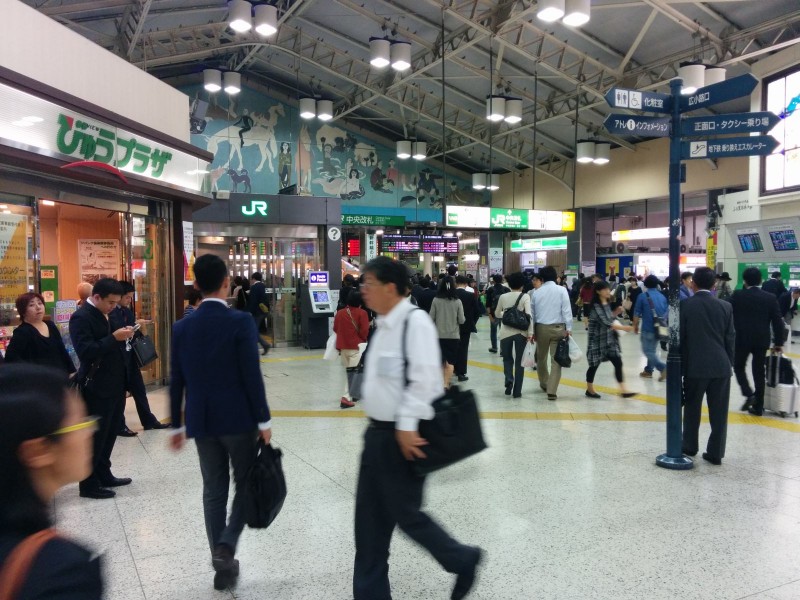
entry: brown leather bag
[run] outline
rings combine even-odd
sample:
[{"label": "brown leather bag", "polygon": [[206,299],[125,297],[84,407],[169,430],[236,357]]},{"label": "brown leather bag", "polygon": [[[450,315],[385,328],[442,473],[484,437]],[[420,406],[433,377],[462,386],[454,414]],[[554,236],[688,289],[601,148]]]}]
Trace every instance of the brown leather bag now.
[{"label": "brown leather bag", "polygon": [[32,565],[44,545],[59,535],[53,527],[40,531],[27,537],[14,548],[7,558],[0,572],[0,600],[15,600],[27,578]]}]

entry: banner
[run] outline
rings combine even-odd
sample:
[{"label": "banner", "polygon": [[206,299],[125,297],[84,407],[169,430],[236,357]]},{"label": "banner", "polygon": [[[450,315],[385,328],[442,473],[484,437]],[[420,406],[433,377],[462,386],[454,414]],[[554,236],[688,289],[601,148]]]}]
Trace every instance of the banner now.
[{"label": "banner", "polygon": [[95,239],[78,239],[79,274],[81,280],[94,284],[101,278],[119,278],[120,253],[118,240],[108,239],[99,240]]},{"label": "banner", "polygon": [[189,222],[183,221],[183,251],[184,285],[192,285],[194,281],[194,274],[193,269],[195,261],[195,253],[194,240],[193,223]]},{"label": "banner", "polygon": [[15,314],[15,301],[18,296],[28,291],[28,277],[27,258],[28,254],[27,237],[27,217],[23,215],[9,214],[0,214],[0,310],[5,318],[12,318]]}]

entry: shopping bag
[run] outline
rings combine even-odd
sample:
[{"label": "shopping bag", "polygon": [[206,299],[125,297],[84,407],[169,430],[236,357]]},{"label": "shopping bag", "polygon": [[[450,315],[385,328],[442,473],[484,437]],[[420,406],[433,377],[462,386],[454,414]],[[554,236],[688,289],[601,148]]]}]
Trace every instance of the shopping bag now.
[{"label": "shopping bag", "polygon": [[326,344],[326,349],[323,356],[323,360],[337,360],[339,356],[339,352],[336,348],[337,335],[334,331],[329,337]]},{"label": "shopping bag", "polygon": [[558,342],[554,358],[555,362],[563,368],[569,368],[572,364],[572,359],[570,358],[568,338],[564,337]]},{"label": "shopping bag", "polygon": [[259,439],[256,450],[256,458],[246,474],[244,500],[245,523],[252,528],[265,528],[269,526],[280,512],[287,494],[286,482],[282,467],[282,451],[264,443],[263,439]]},{"label": "shopping bag", "polygon": [[522,357],[521,364],[524,368],[534,369],[537,367],[536,354],[536,344],[532,342],[528,342],[525,349]]},{"label": "shopping bag", "polygon": [[568,336],[569,350],[569,356],[573,363],[581,360],[583,356],[583,353],[578,344],[572,336]]}]

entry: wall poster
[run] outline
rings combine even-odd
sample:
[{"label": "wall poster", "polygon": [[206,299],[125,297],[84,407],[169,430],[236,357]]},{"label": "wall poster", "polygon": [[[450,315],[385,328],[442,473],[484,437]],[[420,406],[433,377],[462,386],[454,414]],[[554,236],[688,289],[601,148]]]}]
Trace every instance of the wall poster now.
[{"label": "wall poster", "polygon": [[195,255],[193,222],[182,221],[183,231],[183,253],[184,285],[192,285],[194,281],[194,273],[193,269],[195,260]]},{"label": "wall poster", "polygon": [[28,291],[28,255],[27,216],[14,214],[0,214],[0,314],[4,325],[16,314],[15,301],[18,296]]},{"label": "wall poster", "polygon": [[119,240],[111,239],[78,239],[79,270],[81,281],[86,281],[93,284],[102,278],[119,278],[120,253]]}]

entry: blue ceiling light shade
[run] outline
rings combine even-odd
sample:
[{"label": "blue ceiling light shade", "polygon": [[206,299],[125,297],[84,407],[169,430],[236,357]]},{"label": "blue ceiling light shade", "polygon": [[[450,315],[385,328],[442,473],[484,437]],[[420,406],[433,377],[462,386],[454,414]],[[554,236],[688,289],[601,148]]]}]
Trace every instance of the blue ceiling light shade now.
[{"label": "blue ceiling light shade", "polygon": [[254,7],[254,13],[255,31],[262,36],[269,36],[274,35],[277,31],[278,22],[276,5],[261,4]]},{"label": "blue ceiling light shade", "polygon": [[204,88],[211,93],[219,92],[222,88],[222,72],[216,69],[205,69],[203,72]]},{"label": "blue ceiling light shade", "polygon": [[370,40],[370,52],[371,56],[370,63],[373,67],[380,69],[387,67],[391,62],[391,43],[389,39],[373,37]]},{"label": "blue ceiling light shade", "polygon": [[590,0],[565,0],[565,14],[562,20],[563,24],[572,27],[578,27],[587,23],[590,19]]},{"label": "blue ceiling light shade", "polygon": [[553,22],[563,17],[565,13],[565,0],[539,0],[537,11],[537,18],[546,22]]},{"label": "blue ceiling light shade", "polygon": [[391,68],[401,72],[411,68],[411,44],[408,42],[392,41],[390,47]]},{"label": "blue ceiling light shade", "polygon": [[250,3],[245,0],[230,0],[229,5],[229,27],[233,30],[239,33],[243,33],[249,31],[252,27],[252,23],[251,12],[252,8]]}]

